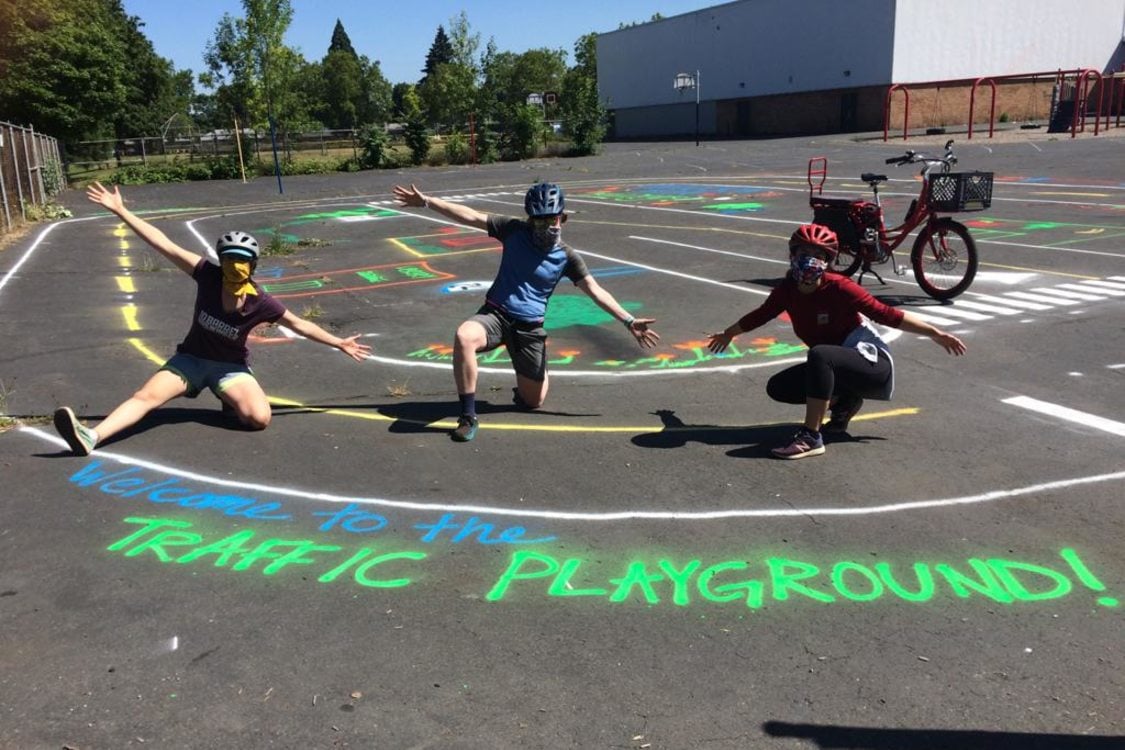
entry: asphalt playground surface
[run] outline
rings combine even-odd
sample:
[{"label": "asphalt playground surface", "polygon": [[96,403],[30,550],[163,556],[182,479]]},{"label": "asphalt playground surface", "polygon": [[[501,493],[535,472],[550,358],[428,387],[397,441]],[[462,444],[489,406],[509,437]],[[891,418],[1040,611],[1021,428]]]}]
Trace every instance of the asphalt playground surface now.
[{"label": "asphalt playground surface", "polygon": [[[705,339],[757,305],[785,269],[785,237],[810,216],[804,177],[809,156],[827,155],[833,194],[863,194],[860,171],[888,171],[887,215],[900,217],[917,188],[914,172],[882,164],[911,144],[835,139],[610,145],[596,158],[314,177],[231,182],[124,188],[129,205],[196,253],[229,228],[302,242],[292,255],[263,258],[256,277],[291,309],[342,335],[362,333],[374,356],[363,364],[274,328],[253,341],[254,367],[276,410],[266,432],[243,432],[225,423],[211,394],[175,401],[86,458],[68,456],[45,416],[67,404],[92,425],[144,382],[188,330],[194,284],[75,190],[63,196],[76,218],[37,229],[0,255],[0,410],[20,421],[0,437],[0,748],[241,747],[318,748],[1125,748],[1125,398],[1125,199],[1120,138],[956,143],[962,167],[996,173],[992,208],[964,215],[981,250],[981,271],[968,293],[942,306],[884,265],[868,290],[960,334],[969,349],[960,359],[909,333],[893,340],[898,385],[892,402],[871,402],[824,456],[790,463],[768,457],[803,415],[765,397],[765,381],[804,352],[785,320],[741,336],[725,358],[707,354]],[[637,316],[656,317],[661,347],[647,352],[565,280],[550,306],[551,390],[543,410],[527,414],[510,404],[514,378],[502,351],[481,358],[479,437],[466,445],[448,439],[457,411],[449,359],[454,327],[478,307],[499,259],[494,241],[420,210],[395,210],[389,190],[399,181],[489,212],[520,214],[524,189],[539,178],[563,184],[571,216],[563,232],[604,287]]]}]

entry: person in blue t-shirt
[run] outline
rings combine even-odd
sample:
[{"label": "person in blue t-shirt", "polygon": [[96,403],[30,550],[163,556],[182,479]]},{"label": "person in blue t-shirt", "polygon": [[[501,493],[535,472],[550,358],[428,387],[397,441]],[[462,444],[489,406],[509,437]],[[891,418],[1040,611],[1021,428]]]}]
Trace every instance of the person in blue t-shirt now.
[{"label": "person in blue t-shirt", "polygon": [[564,191],[554,183],[534,184],[525,195],[526,220],[483,213],[467,206],[427,196],[415,186],[394,186],[394,196],[402,206],[430,208],[458,223],[483,230],[503,244],[499,270],[481,309],[457,328],[454,349],[454,376],[459,396],[461,413],[451,438],[462,443],[474,439],[478,426],[475,402],[477,375],[477,353],[506,345],[518,379],[514,399],[517,405],[531,410],[543,405],[548,389],[546,333],[543,326],[548,302],[562,276],[566,276],[600,307],[624,324],[641,346],[654,347],[660,336],[648,326],[656,319],[633,317],[591,276],[581,256],[561,242],[561,229],[566,220]]}]

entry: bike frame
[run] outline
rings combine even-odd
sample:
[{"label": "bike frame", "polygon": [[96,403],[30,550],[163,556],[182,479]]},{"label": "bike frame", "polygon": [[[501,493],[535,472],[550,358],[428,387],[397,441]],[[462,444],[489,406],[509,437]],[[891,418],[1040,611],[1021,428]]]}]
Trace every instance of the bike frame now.
[{"label": "bike frame", "polygon": [[[872,264],[880,264],[890,260],[895,273],[899,273],[897,261],[893,253],[909,236],[922,226],[930,226],[940,217],[929,206],[930,181],[929,176],[934,169],[940,167],[942,172],[949,172],[952,161],[950,144],[947,144],[945,158],[927,157],[919,154],[917,161],[923,162],[921,189],[902,223],[890,228],[886,227],[885,216],[879,193],[880,180],[868,181],[873,193],[873,201],[851,201],[863,205],[872,205],[876,207],[877,237],[862,236],[856,250],[861,259],[863,271],[869,270]],[[819,198],[827,175],[827,158],[816,157],[810,160],[808,171],[811,207],[840,208],[840,200]],[[818,175],[821,181],[814,186],[812,179]],[[867,231],[858,226],[857,230]],[[814,164],[819,164],[819,168],[814,168]]]},{"label": "bike frame", "polygon": [[862,239],[861,246],[864,253],[865,267],[883,255],[890,259],[895,273],[898,274],[898,265],[893,253],[913,232],[924,225],[931,225],[939,216],[928,206],[930,187],[929,174],[937,165],[946,165],[942,160],[927,160],[922,172],[922,185],[919,195],[913,202],[910,210],[901,224],[890,228],[886,226],[884,213],[879,194],[878,182],[870,183],[874,198],[872,202],[877,208],[878,232],[878,250],[874,259]]}]

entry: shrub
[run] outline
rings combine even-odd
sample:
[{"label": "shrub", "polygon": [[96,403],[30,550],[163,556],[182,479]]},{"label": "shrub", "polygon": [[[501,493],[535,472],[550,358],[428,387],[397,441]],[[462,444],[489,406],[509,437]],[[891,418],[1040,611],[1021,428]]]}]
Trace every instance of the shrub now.
[{"label": "shrub", "polygon": [[366,169],[374,169],[382,166],[385,159],[388,145],[387,136],[383,126],[375,124],[366,127],[361,131],[360,138],[361,151],[358,165]]},{"label": "shrub", "polygon": [[464,135],[457,133],[452,133],[446,140],[444,148],[444,152],[446,160],[449,164],[464,164],[468,163],[470,155],[468,142]]}]

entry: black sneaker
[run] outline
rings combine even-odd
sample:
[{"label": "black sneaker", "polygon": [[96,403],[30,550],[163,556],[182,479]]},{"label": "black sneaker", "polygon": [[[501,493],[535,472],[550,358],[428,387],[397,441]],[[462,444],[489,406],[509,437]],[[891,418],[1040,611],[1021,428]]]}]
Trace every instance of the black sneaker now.
[{"label": "black sneaker", "polygon": [[458,419],[457,427],[452,431],[451,436],[452,440],[459,442],[467,442],[473,440],[476,435],[479,423],[477,417],[472,415],[463,414]]},{"label": "black sneaker", "polygon": [[821,427],[821,432],[835,434],[846,432],[851,419],[861,410],[865,400],[859,396],[845,395],[840,397],[831,409],[829,421]]}]

